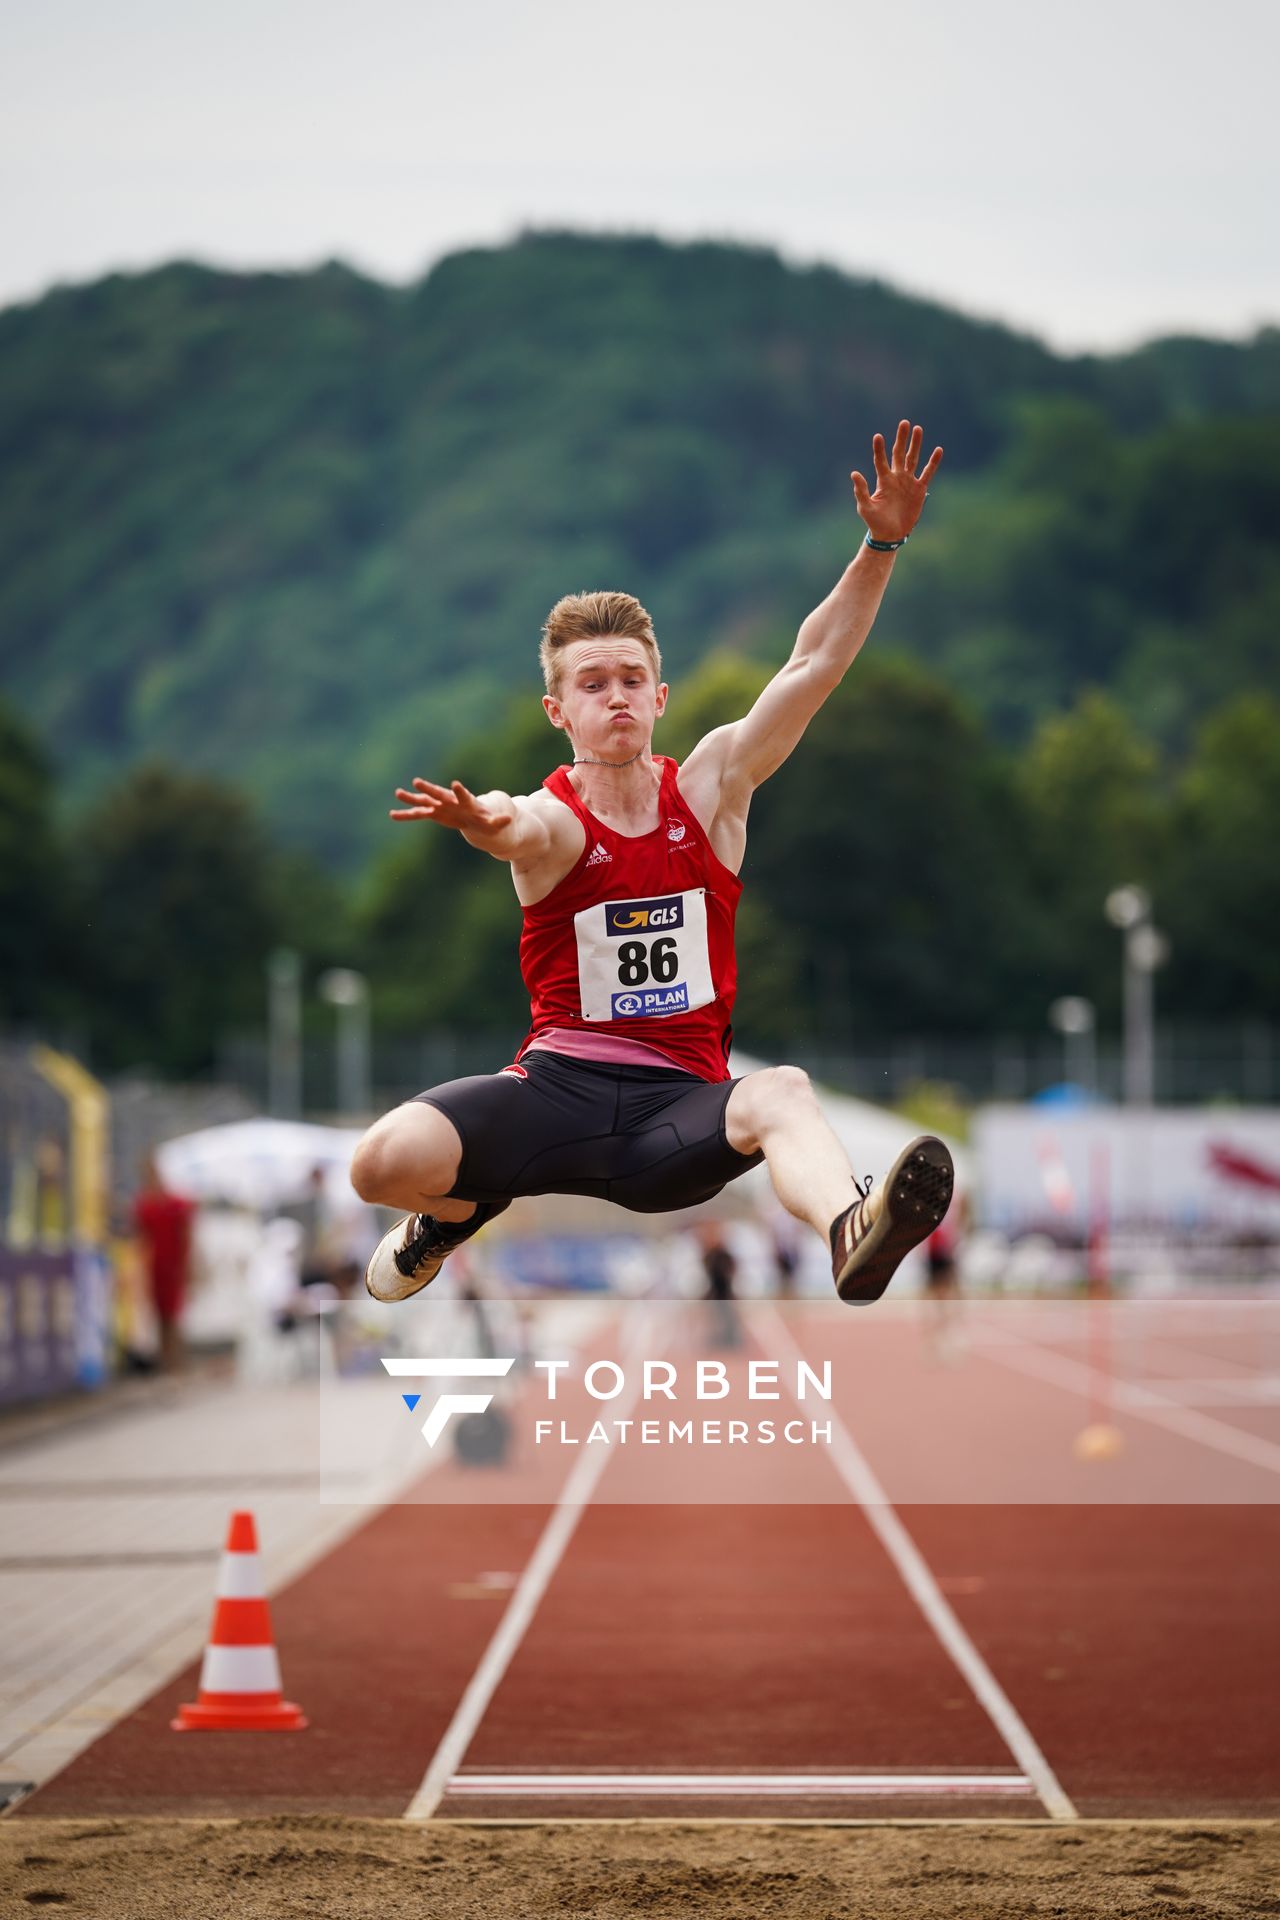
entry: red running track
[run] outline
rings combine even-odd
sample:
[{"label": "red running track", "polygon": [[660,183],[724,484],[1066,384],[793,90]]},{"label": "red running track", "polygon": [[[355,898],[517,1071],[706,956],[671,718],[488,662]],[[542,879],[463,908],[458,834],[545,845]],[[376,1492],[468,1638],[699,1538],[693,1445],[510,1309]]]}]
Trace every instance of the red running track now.
[{"label": "red running track", "polygon": [[[862,1773],[1016,1775],[1018,1764],[916,1605],[863,1514],[854,1506],[801,1509],[590,1507],[580,1522],[518,1647],[438,1808],[444,1817],[585,1815],[1040,1816],[1034,1795],[842,1797],[712,1796],[478,1796],[464,1786],[475,1775]],[[1275,1817],[1280,1811],[1280,1741],[1273,1620],[1280,1542],[1276,1508],[1027,1509],[909,1508],[903,1517],[949,1602],[1081,1815]],[[20,1809],[18,1815],[257,1814],[281,1811],[400,1815],[413,1799],[511,1595],[481,1578],[524,1568],[547,1517],[543,1509],[403,1506],[381,1513],[272,1602],[287,1688],[313,1722],[306,1733],[172,1735],[168,1720],[197,1684],[194,1666],[100,1739]]]},{"label": "red running track", "polygon": [[[1042,1817],[1274,1817],[1280,1814],[1280,1682],[1273,1631],[1280,1572],[1280,1508],[1274,1504],[1170,1506],[914,1506],[867,1510],[833,1477],[829,1505],[607,1505],[634,1465],[611,1457],[593,1503],[576,1518],[541,1506],[481,1505],[464,1468],[444,1466],[431,1481],[436,1504],[387,1508],[272,1601],[287,1690],[312,1721],[302,1734],[172,1734],[168,1721],[198,1683],[194,1665],[99,1740],[17,1811],[39,1815],[224,1815],[332,1811],[354,1815],[529,1818],[561,1816]],[[1043,1370],[1047,1348],[1023,1348],[974,1379],[943,1370],[912,1400],[860,1395],[860,1427],[887,1449],[951,1438],[963,1405],[980,1410],[968,1444],[1003,1449],[1033,1424],[1067,1421],[1059,1389],[1025,1374],[1028,1358]],[[1236,1366],[1232,1354],[1183,1346],[1161,1373],[1171,1379]],[[1275,1425],[1274,1410],[1217,1408],[1215,1434]],[[1182,1430],[1159,1439],[1173,1471],[1193,1473],[1196,1439]],[[904,1436],[902,1404],[928,1410]]]}]

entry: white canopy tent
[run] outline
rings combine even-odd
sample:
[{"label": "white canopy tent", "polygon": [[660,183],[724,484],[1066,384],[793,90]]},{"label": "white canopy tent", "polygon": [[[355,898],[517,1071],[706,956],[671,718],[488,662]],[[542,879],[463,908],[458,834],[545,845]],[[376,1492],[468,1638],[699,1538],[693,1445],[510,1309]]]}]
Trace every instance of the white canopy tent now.
[{"label": "white canopy tent", "polygon": [[176,1190],[198,1201],[244,1207],[268,1215],[305,1199],[313,1169],[323,1169],[325,1192],[338,1205],[352,1201],[347,1171],[361,1131],[273,1119],[262,1118],[212,1127],[170,1140],[158,1149],[156,1159],[164,1179]]}]

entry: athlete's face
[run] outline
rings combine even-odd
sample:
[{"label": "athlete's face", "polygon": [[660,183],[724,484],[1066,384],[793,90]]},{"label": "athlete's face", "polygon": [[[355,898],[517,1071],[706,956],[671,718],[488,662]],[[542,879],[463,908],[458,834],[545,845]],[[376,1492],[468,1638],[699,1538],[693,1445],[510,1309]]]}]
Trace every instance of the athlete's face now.
[{"label": "athlete's face", "polygon": [[545,695],[543,703],[552,724],[568,732],[577,752],[621,763],[649,747],[655,720],[665,710],[667,684],[656,684],[649,652],[638,642],[624,638],[604,637],[574,642],[562,651],[560,696]]}]

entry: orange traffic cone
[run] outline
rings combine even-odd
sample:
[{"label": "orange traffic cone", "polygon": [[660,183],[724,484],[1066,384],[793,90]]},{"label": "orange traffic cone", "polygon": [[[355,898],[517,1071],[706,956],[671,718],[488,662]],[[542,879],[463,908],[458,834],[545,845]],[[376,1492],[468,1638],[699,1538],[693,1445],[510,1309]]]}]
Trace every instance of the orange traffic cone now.
[{"label": "orange traffic cone", "polygon": [[258,1559],[256,1530],[252,1513],[236,1511],[231,1518],[218,1581],[213,1623],[201,1670],[198,1702],[183,1705],[170,1725],[177,1731],[208,1729],[255,1730],[296,1730],[308,1725],[298,1705],[283,1700],[281,1676]]}]

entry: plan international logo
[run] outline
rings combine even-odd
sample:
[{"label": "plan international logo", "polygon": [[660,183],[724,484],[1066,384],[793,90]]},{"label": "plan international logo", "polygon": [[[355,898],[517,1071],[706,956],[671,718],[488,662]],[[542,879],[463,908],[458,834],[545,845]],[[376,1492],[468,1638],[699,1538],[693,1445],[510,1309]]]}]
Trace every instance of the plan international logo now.
[{"label": "plan international logo", "polygon": [[659,1017],[688,1010],[688,988],[683,982],[675,986],[651,988],[612,994],[611,1004],[614,1017]]},{"label": "plan international logo", "polygon": [[[825,1360],[817,1368],[800,1358],[784,1387],[781,1361],[755,1358],[733,1376],[723,1360],[700,1360],[681,1373],[674,1361],[646,1359],[627,1372],[618,1361],[595,1359],[567,1382],[575,1363],[565,1358],[533,1361],[529,1396],[533,1404],[527,1432],[535,1445],[749,1446],[833,1444],[830,1420],[676,1416],[679,1402],[780,1401],[786,1396],[802,1407],[811,1397],[827,1403],[831,1398],[831,1362]],[[382,1365],[394,1377],[434,1380],[500,1379],[510,1374],[515,1358],[383,1358]],[[495,1393],[449,1391],[437,1396],[421,1429],[428,1446],[435,1446],[453,1414],[484,1413]],[[564,1387],[580,1388],[590,1402],[646,1402],[650,1416],[575,1419],[562,1416]],[[413,1411],[423,1396],[403,1392],[404,1403]],[[541,1417],[542,1406],[556,1405],[559,1417]],[[656,1403],[670,1403],[659,1418]]]}]

